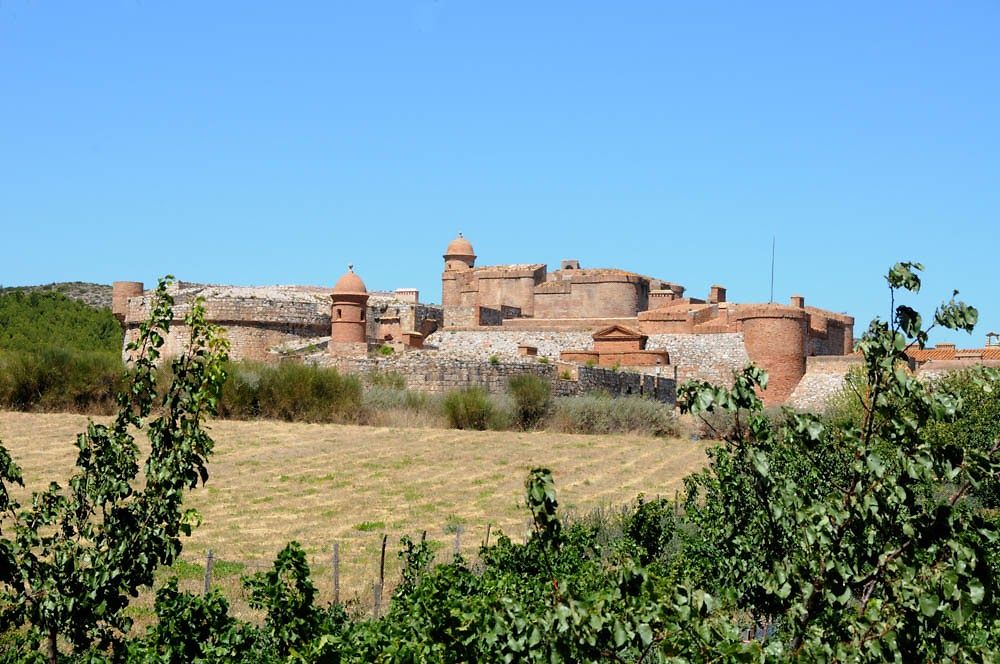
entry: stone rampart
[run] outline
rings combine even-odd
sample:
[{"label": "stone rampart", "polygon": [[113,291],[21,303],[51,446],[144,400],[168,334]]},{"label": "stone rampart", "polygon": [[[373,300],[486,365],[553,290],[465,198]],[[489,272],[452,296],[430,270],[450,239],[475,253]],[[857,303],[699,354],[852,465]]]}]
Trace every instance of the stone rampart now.
[{"label": "stone rampart", "polygon": [[[204,298],[205,316],[207,321],[224,327],[231,346],[230,357],[257,361],[274,361],[268,350],[272,347],[330,334],[330,289],[290,286],[256,287],[227,287],[180,283],[175,283],[168,289],[175,300],[173,311],[174,322],[164,340],[163,357],[177,356],[187,349],[191,332],[182,323],[196,297]],[[128,298],[125,313],[125,346],[137,337],[139,323],[148,318],[153,298],[152,292],[144,295]]]},{"label": "stone rampart", "polygon": [[506,392],[509,381],[514,376],[525,374],[537,375],[552,382],[554,394],[564,396],[600,391],[614,396],[643,395],[674,406],[676,398],[676,383],[672,378],[580,366],[575,373],[575,379],[561,378],[557,367],[553,363],[505,361],[488,362],[444,357],[437,353],[413,352],[398,357],[336,358],[327,359],[320,356],[322,362],[350,373],[391,372],[403,376],[409,389],[425,392],[440,394],[468,387],[480,387],[492,393]]}]

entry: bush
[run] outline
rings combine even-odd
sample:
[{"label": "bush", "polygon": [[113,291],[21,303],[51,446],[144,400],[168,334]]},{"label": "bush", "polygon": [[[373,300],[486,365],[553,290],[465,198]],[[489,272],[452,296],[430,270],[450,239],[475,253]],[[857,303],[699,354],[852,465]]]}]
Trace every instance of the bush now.
[{"label": "bush", "polygon": [[[244,362],[242,363],[230,363],[227,367],[228,377],[222,388],[219,409],[219,416],[228,419],[251,419],[260,417],[260,397],[259,392],[262,366]],[[165,385],[165,380],[160,382]]]},{"label": "bush", "polygon": [[229,378],[223,387],[220,403],[220,416],[233,419],[252,419],[257,417],[290,421],[323,422],[356,421],[362,410],[362,389],[359,377],[342,375],[334,369],[291,363],[285,363],[272,366],[249,362],[239,362],[228,365]]},{"label": "bush", "polygon": [[447,428],[448,425],[442,413],[441,397],[417,391],[372,385],[364,389],[361,422],[366,425],[396,427],[422,427]]},{"label": "bush", "polygon": [[568,433],[598,434],[629,433],[659,436],[676,436],[678,432],[677,422],[672,409],[665,404],[641,397],[631,396],[612,398],[606,395],[592,395],[556,398],[549,428]]},{"label": "bush", "polygon": [[550,383],[545,379],[535,375],[526,373],[512,377],[508,384],[508,391],[514,402],[514,415],[521,428],[528,429],[535,427],[548,413],[552,400]]},{"label": "bush", "polygon": [[[924,434],[931,443],[937,446],[951,445],[957,448],[968,448],[985,453],[1000,436],[1000,383],[980,366],[947,375],[934,382],[934,391],[950,393],[960,398],[962,405],[961,417],[955,419],[945,418],[933,418],[923,430]],[[985,507],[994,508],[1000,507],[1000,478],[990,477],[985,479],[973,491]]]},{"label": "bush", "polygon": [[366,374],[366,382],[371,386],[391,388],[398,390],[404,390],[407,386],[405,376],[397,372],[389,371],[379,371],[375,370]]},{"label": "bush", "polygon": [[116,405],[115,396],[124,384],[124,367],[118,352],[45,348],[35,351],[0,351],[0,407],[16,410],[66,411],[105,414],[113,413]]},{"label": "bush", "polygon": [[483,430],[487,429],[496,416],[495,409],[486,391],[477,387],[472,387],[451,392],[446,395],[443,404],[444,412],[451,428]]}]

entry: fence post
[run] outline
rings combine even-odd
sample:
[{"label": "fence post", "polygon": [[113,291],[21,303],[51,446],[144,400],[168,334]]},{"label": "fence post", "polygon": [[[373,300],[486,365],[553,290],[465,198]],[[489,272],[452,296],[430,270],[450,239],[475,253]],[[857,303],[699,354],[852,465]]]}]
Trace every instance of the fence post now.
[{"label": "fence post", "polygon": [[490,537],[491,531],[491,523],[488,523],[486,533],[484,544],[484,548],[488,548],[489,544]]},{"label": "fence post", "polygon": [[456,556],[460,555],[461,535],[464,530],[464,526],[458,525],[455,531],[454,554]]},{"label": "fence post", "polygon": [[206,556],[206,563],[204,581],[204,590],[203,594],[207,596],[211,590],[212,574],[214,559],[213,551],[209,549]]},{"label": "fence post", "polygon": [[373,601],[373,616],[376,620],[380,617],[381,601],[381,589],[378,581],[372,581]]},{"label": "fence post", "polygon": [[333,545],[333,580],[334,604],[340,604],[340,583],[339,566],[340,562],[339,543],[335,542]]},{"label": "fence post", "polygon": [[375,603],[375,617],[378,618],[380,614],[381,604],[384,587],[385,558],[387,541],[387,534],[383,534],[381,548],[381,552],[379,574]]}]

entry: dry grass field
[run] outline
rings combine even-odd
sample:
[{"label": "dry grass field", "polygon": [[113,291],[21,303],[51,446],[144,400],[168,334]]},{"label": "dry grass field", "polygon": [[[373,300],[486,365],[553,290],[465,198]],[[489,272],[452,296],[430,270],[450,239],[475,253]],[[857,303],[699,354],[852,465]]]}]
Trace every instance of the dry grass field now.
[{"label": "dry grass field", "polygon": [[[339,542],[341,558],[341,596],[369,604],[372,579],[377,576],[382,533],[389,535],[386,565],[387,586],[394,586],[399,567],[395,553],[402,534],[419,537],[422,530],[439,548],[439,557],[449,556],[460,527],[462,554],[474,556],[490,524],[517,540],[523,539],[530,518],[523,505],[523,482],[530,467],[547,466],[555,473],[561,509],[579,512],[625,504],[639,494],[672,496],[684,477],[705,463],[704,446],[695,442],[624,436],[591,436],[547,433],[489,432],[302,424],[267,421],[216,421],[210,427],[217,446],[209,465],[210,481],[190,494],[186,505],[198,509],[205,521],[185,544],[182,560],[174,569],[187,589],[199,589],[206,550],[212,550],[218,563],[216,580],[233,602],[237,613],[248,612],[239,587],[238,576],[266,568],[278,550],[291,539],[305,546],[323,602],[332,596],[331,544]],[[0,437],[24,472],[27,488],[39,489],[51,481],[64,482],[73,468],[75,434],[84,429],[87,418],[79,415],[0,412]],[[137,610],[140,624],[151,602],[146,597]]]}]

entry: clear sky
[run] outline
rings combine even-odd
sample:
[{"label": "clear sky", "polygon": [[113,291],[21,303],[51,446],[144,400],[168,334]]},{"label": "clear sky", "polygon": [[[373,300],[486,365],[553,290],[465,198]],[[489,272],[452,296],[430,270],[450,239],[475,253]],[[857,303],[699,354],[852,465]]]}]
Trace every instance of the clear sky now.
[{"label": "clear sky", "polygon": [[622,2],[221,2],[0,0],[0,285],[154,279],[169,272],[185,280],[234,284],[333,283],[351,262],[371,289],[418,287],[426,301],[439,301],[443,249],[459,230],[472,241],[482,264],[579,260],[584,267],[620,267],[681,283],[696,297],[720,282],[736,302],[768,300],[771,240],[776,236],[775,300],[802,293],[809,303],[857,316],[856,335],[889,307],[882,274],[895,259],[926,263],[924,309],[957,290],[983,313],[976,334],[935,337],[980,346],[987,331],[1000,329],[997,268],[1000,194],[1000,4],[991,1],[814,3]]}]

